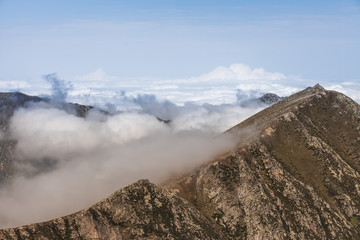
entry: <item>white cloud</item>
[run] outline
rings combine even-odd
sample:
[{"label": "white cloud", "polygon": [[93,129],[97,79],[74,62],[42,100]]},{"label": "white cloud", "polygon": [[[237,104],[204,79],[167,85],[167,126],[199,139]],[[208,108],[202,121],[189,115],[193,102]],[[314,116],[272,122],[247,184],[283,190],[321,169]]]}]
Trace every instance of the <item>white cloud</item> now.
[{"label": "white cloud", "polygon": [[114,80],[118,79],[117,78],[113,76],[108,75],[102,68],[98,68],[96,71],[88,73],[88,74],[81,76],[77,76],[73,79],[76,81],[89,81],[104,82],[108,82]]},{"label": "white cloud", "polygon": [[5,89],[17,89],[30,88],[31,86],[30,84],[24,81],[18,81],[14,80],[12,81],[8,81],[0,80],[0,88]]},{"label": "white cloud", "polygon": [[[153,96],[143,96],[136,99],[126,98],[138,103],[150,104],[145,106],[148,113],[131,111],[111,116],[106,116],[98,112],[91,112],[87,118],[78,118],[61,110],[52,108],[46,104],[35,104],[28,108],[17,110],[11,120],[10,127],[12,138],[17,140],[17,158],[15,162],[21,174],[10,184],[0,189],[0,227],[7,227],[48,220],[52,218],[59,217],[89,206],[110,194],[116,190],[141,178],[147,178],[157,183],[198,166],[232,145],[231,136],[225,136],[214,139],[213,136],[236,124],[262,108],[246,109],[236,105],[215,106],[211,105],[201,106],[189,104],[182,107],[163,101],[159,101]],[[158,110],[168,111],[173,121],[166,125],[150,114]]]},{"label": "white cloud", "polygon": [[225,82],[247,82],[258,81],[262,82],[275,81],[283,80],[287,78],[284,74],[277,72],[269,72],[261,68],[252,68],[244,64],[239,63],[237,64],[233,64],[228,67],[222,66],[217,67],[210,72],[202,75],[198,77],[190,78],[189,81],[198,82],[196,81],[205,82],[212,82],[216,81]]},{"label": "white cloud", "polygon": [[342,93],[348,96],[357,102],[360,103],[360,80],[355,80],[357,81],[349,81],[332,84],[328,84],[324,85],[325,88],[329,90],[334,90]]},{"label": "white cloud", "polygon": [[259,97],[265,93],[274,93],[278,95],[283,97],[288,96],[294,93],[303,89],[304,88],[295,87],[284,84],[281,84],[269,82],[270,83],[254,83],[252,84],[242,83],[236,86],[236,88],[243,91],[244,92],[248,92],[250,96],[248,97]]},{"label": "white cloud", "polygon": [[148,94],[155,95],[161,99],[166,99],[178,104],[182,105],[187,102],[208,103],[212,104],[233,103],[236,101],[236,97],[237,89],[246,92],[249,97],[258,97],[266,93],[271,92],[283,96],[287,96],[306,87],[308,87],[301,82],[299,77],[288,76],[282,73],[268,71],[262,68],[252,68],[246,64],[238,63],[228,66],[220,66],[207,73],[194,77],[183,79],[121,79],[117,77],[110,76],[100,68],[96,71],[83,76],[74,78],[74,91],[69,93],[69,100],[87,104],[104,104],[108,102],[115,103],[118,92],[124,91],[130,96],[135,96],[139,94]]},{"label": "white cloud", "polygon": [[166,90],[172,89],[176,89],[180,88],[176,85],[153,85],[155,86],[151,86],[147,89],[152,90]]},{"label": "white cloud", "polygon": [[[274,93],[283,97],[288,96],[309,86],[315,85],[318,81],[303,79],[298,76],[289,75],[279,72],[266,70],[263,68],[253,68],[245,64],[238,63],[227,66],[219,66],[215,68],[207,73],[197,76],[183,79],[153,79],[149,78],[133,79],[125,79],[107,74],[101,67],[95,71],[82,76],[77,76],[73,78],[73,88],[68,94],[68,100],[84,104],[88,104],[100,106],[109,103],[115,103],[117,94],[124,90],[128,96],[135,96],[139,94],[148,94],[155,95],[160,99],[167,99],[177,104],[182,105],[189,101],[193,102],[214,104],[231,103],[236,102],[236,94],[239,89],[247,97],[258,97],[266,93]],[[326,88],[333,89],[341,92],[360,102],[360,93],[359,80],[334,83],[330,84],[324,81],[319,83]],[[27,87],[27,92],[33,94],[42,94],[44,90],[43,86],[29,86],[26,82],[16,81],[10,81],[6,82],[2,81],[0,84],[0,88],[10,89],[23,88]]]}]

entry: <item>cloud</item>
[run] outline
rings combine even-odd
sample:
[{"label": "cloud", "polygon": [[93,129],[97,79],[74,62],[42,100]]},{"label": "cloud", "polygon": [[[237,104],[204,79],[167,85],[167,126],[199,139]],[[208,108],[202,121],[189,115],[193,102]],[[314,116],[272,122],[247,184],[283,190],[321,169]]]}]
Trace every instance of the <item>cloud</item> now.
[{"label": "cloud", "polygon": [[[135,97],[139,95],[156,95],[158,99],[168,100],[178,105],[182,105],[188,102],[196,102],[200,104],[208,103],[213,104],[230,104],[238,101],[235,94],[239,93],[250,98],[259,97],[266,93],[274,93],[282,97],[288,96],[307,87],[319,83],[326,87],[335,88],[339,91],[347,94],[359,102],[360,88],[355,85],[349,86],[340,82],[330,84],[325,81],[308,80],[303,79],[299,76],[288,75],[277,71],[272,71],[262,68],[254,68],[241,62],[227,66],[219,66],[215,68],[207,73],[193,77],[181,79],[122,79],[108,74],[101,68],[83,76],[78,76],[72,79],[74,83],[72,90],[67,95],[68,100],[75,102],[100,106],[111,104],[118,104],[118,99],[120,91],[126,91],[127,95]],[[30,91],[33,87],[28,91],[32,94],[41,93],[40,90],[35,91]],[[358,81],[353,80],[354,84]]]},{"label": "cloud", "polygon": [[108,75],[107,72],[106,74],[102,68],[98,68],[96,71],[88,73],[88,74],[81,76],[76,76],[74,79],[74,80],[79,81],[90,81],[103,82],[107,82],[112,81],[117,79],[116,77]]},{"label": "cloud", "polygon": [[349,81],[332,84],[325,84],[324,87],[329,90],[334,90],[342,93],[348,96],[357,102],[360,103],[360,80],[355,80],[357,81]]},{"label": "cloud", "polygon": [[53,100],[61,102],[65,102],[66,99],[68,95],[69,89],[70,91],[73,87],[71,83],[70,82],[66,82],[58,77],[56,73],[52,73],[43,76],[44,79],[51,84],[51,96],[52,100]]},{"label": "cloud", "polygon": [[18,81],[14,80],[12,81],[8,81],[0,80],[0,88],[3,89],[26,89],[31,87],[32,86],[28,83],[24,81]]},{"label": "cloud", "polygon": [[236,85],[236,89],[249,97],[259,97],[264,94],[267,93],[274,93],[280,96],[288,96],[305,88],[306,87],[290,86],[289,86],[285,84],[274,83],[270,82],[271,83],[261,83],[245,84],[247,83]]},{"label": "cloud", "polygon": [[[221,66],[217,67],[208,73],[197,76],[184,79],[134,79],[128,80],[109,76],[101,69],[82,77],[76,77],[76,88],[70,96],[70,100],[84,103],[92,97],[97,100],[90,103],[114,103],[113,99],[117,99],[119,92],[126,91],[128,96],[147,95],[155,95],[160,99],[169,100],[180,105],[190,101],[201,103],[219,104],[236,102],[236,93],[239,89],[248,94],[256,93],[255,98],[269,92],[278,94],[280,96],[287,96],[305,87],[301,84],[295,84],[299,77],[293,77],[277,72],[271,72],[261,68],[252,68],[245,64],[238,63],[227,66]],[[110,86],[109,82],[101,82],[109,79],[118,80],[112,81]],[[86,97],[81,100],[79,93],[83,93]]]},{"label": "cloud", "polygon": [[[139,94],[135,96],[129,96],[124,92],[122,92],[117,95],[117,99],[115,102],[115,106],[127,106],[125,110],[137,110],[138,112],[145,113],[164,120],[171,120],[170,125],[173,131],[177,132],[186,131],[196,131],[217,134],[231,127],[258,111],[268,106],[256,100],[251,106],[244,106],[237,103],[249,100],[254,100],[250,95],[241,99],[238,95],[238,102],[231,104],[222,104],[216,105],[207,103],[201,104],[198,102],[186,102],[180,106],[168,100],[162,100],[151,94]],[[113,103],[110,107],[114,107]]]},{"label": "cloud", "polygon": [[[128,97],[124,92],[123,101],[137,105],[139,109],[118,113],[111,116],[95,110],[90,112],[86,118],[80,118],[59,109],[42,104],[34,104],[25,109],[18,109],[10,121],[11,138],[17,141],[16,152],[16,164],[19,174],[9,186],[0,188],[0,227],[7,227],[47,220],[67,214],[89,206],[110,194],[116,190],[141,178],[149,178],[152,182],[160,183],[164,180],[190,170],[211,159],[216,155],[230,148],[234,142],[231,136],[213,137],[261,109],[248,109],[235,105],[198,105],[190,103],[180,106],[170,102],[158,100],[155,96]],[[170,124],[159,121],[155,116],[162,105],[171,118]]]},{"label": "cloud", "polygon": [[222,66],[217,67],[210,72],[202,75],[198,77],[188,79],[191,81],[210,82],[218,81],[223,82],[246,82],[259,81],[263,82],[283,80],[287,78],[284,74],[276,72],[269,72],[261,68],[252,68],[245,64],[237,63],[239,64],[233,64],[228,67]]},{"label": "cloud", "polygon": [[[30,110],[26,109],[21,109],[17,111],[11,121],[11,130],[13,138],[23,140],[18,142],[17,147],[18,152],[22,154],[24,159],[29,158],[43,158],[51,156],[63,156],[66,154],[72,154],[76,152],[85,152],[100,148],[106,143],[108,145],[120,145],[128,142],[137,140],[145,136],[149,136],[153,132],[159,133],[166,130],[166,127],[150,115],[134,113],[126,113],[120,114],[110,117],[102,116],[101,122],[95,113],[90,114],[87,119],[80,118],[58,109],[52,108],[45,108],[41,105],[37,105]],[[28,142],[34,140],[34,143]],[[28,126],[31,122],[31,127]]]}]

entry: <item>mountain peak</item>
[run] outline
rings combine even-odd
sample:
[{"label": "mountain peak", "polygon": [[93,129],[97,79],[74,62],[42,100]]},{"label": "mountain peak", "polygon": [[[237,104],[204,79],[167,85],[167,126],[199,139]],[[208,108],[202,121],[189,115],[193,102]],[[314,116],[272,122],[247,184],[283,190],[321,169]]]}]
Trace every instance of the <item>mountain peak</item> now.
[{"label": "mountain peak", "polygon": [[318,93],[325,93],[328,91],[319,84],[317,84],[312,87],[309,87],[304,90],[305,92]]},{"label": "mountain peak", "polygon": [[280,97],[277,95],[273,93],[267,93],[265,94],[259,98],[260,101],[267,104],[271,104],[279,101],[283,99],[284,98]]},{"label": "mountain peak", "polygon": [[311,87],[317,90],[318,91],[326,91],[319,83],[315,85],[313,86],[315,87]]}]

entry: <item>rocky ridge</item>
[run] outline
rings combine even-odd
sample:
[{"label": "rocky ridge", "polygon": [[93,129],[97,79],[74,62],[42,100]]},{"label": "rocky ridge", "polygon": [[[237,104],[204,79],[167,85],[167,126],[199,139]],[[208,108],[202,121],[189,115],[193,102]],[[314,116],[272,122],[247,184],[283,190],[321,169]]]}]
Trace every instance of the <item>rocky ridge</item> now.
[{"label": "rocky ridge", "polygon": [[168,190],[158,187],[146,180],[139,180],[139,181],[114,193],[109,197],[89,208],[71,215],[64,217],[55,219],[51,221],[37,224],[33,224],[11,229],[0,230],[0,239],[120,239],[226,239],[226,237],[219,228],[183,199],[178,197]]},{"label": "rocky ridge", "polygon": [[234,238],[264,239],[360,239],[360,225],[360,156],[360,106],[342,94],[326,90],[318,85],[289,97],[246,120],[228,131],[237,135],[238,143],[237,147],[207,166],[200,169],[192,175],[174,184],[173,189],[190,202],[208,217],[212,219]]}]

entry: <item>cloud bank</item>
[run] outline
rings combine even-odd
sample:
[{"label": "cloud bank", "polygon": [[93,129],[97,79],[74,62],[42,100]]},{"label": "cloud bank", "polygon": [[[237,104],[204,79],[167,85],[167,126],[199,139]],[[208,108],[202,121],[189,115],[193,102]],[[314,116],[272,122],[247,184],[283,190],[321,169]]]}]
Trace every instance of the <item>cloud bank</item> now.
[{"label": "cloud bank", "polygon": [[253,69],[249,66],[245,64],[233,64],[228,67],[222,66],[217,67],[209,73],[193,78],[189,79],[196,82],[201,81],[203,82],[214,81],[230,82],[239,81],[249,82],[254,81],[266,82],[273,81],[278,81],[283,80],[287,78],[284,74],[276,72],[269,72],[262,68],[255,68]]},{"label": "cloud bank", "polygon": [[19,81],[15,80],[9,81],[1,80],[0,83],[0,89],[27,89],[31,87],[31,85],[25,81]]},{"label": "cloud bank", "polygon": [[168,100],[179,105],[183,105],[188,102],[218,104],[230,104],[236,102],[236,93],[240,90],[248,94],[255,94],[250,97],[259,97],[264,94],[269,92],[274,93],[280,96],[287,96],[306,87],[298,76],[291,76],[281,73],[268,71],[262,68],[252,68],[248,65],[239,63],[228,66],[219,66],[207,73],[198,76],[181,79],[149,79],[145,78],[137,79],[123,79],[109,75],[100,68],[94,72],[73,78],[74,90],[69,95],[69,100],[86,104],[95,104],[115,103],[122,91],[126,92],[128,96],[149,95],[155,95],[160,99]]},{"label": "cloud bank", "polygon": [[108,75],[102,68],[98,68],[96,71],[88,73],[88,74],[81,76],[77,76],[73,79],[76,81],[91,81],[104,82],[108,82],[114,80],[118,79],[117,78],[113,76]]},{"label": "cloud bank", "polygon": [[[119,96],[123,90],[130,96],[135,97],[138,95],[155,95],[158,99],[168,100],[178,105],[182,105],[188,102],[194,102],[202,104],[207,103],[218,105],[223,104],[230,104],[237,101],[236,95],[239,91],[243,94],[252,97],[259,97],[266,93],[274,93],[283,97],[288,96],[307,87],[319,83],[326,88],[337,90],[348,95],[359,102],[360,91],[359,80],[344,81],[340,80],[336,82],[321,81],[314,79],[305,79],[300,76],[296,76],[274,71],[270,71],[263,68],[254,67],[241,63],[238,63],[227,66],[219,66],[206,73],[186,78],[180,79],[175,76],[171,79],[157,79],[149,78],[127,79],[115,76],[111,73],[107,73],[100,67],[89,73],[68,78],[72,83],[72,91],[68,94],[67,99],[72,102],[76,102],[89,105],[95,105],[102,106],[109,103],[117,104]],[[0,89],[24,89],[25,93],[36,95],[42,94],[46,92],[50,94],[51,89],[47,88],[42,84],[38,84],[26,85],[26,82],[18,83],[13,83],[14,87],[4,88],[10,83],[4,84],[2,88],[0,83]],[[351,87],[348,83],[352,83]]]},{"label": "cloud bank", "polygon": [[[231,147],[234,142],[231,136],[214,137],[264,108],[262,103],[243,104],[270,91],[283,97],[307,87],[301,79],[276,72],[269,72],[261,68],[252,68],[243,64],[235,64],[228,67],[218,67],[209,73],[187,79],[157,80],[146,79],[136,80],[122,80],[108,75],[101,69],[73,80],[73,84],[60,79],[54,73],[43,76],[51,85],[49,92],[53,101],[49,103],[38,103],[16,111],[10,122],[10,137],[17,142],[15,163],[19,174],[7,187],[1,186],[0,191],[0,227],[8,227],[48,220],[85,208],[107,196],[116,190],[141,178],[147,178],[156,183],[160,183],[169,178],[183,173],[210,160],[219,153]],[[356,80],[349,82],[342,82],[331,84],[323,84],[325,88],[340,91],[360,102],[360,85]],[[74,116],[75,111],[62,111],[62,104],[67,100],[98,106],[106,112],[93,109],[85,118]]]},{"label": "cloud bank", "polygon": [[[10,227],[47,220],[74,212],[87,207],[107,196],[116,190],[141,178],[147,178],[156,183],[160,183],[170,178],[191,170],[233,146],[234,141],[231,135],[217,135],[265,107],[261,104],[247,108],[237,103],[220,105],[187,103],[181,106],[166,100],[160,100],[153,95],[129,96],[124,92],[118,96],[117,101],[129,107],[126,111],[113,110],[112,115],[93,109],[84,119],[72,114],[76,111],[65,111],[51,103],[35,103],[26,108],[22,108],[16,111],[10,121],[10,137],[17,141],[16,152],[16,167],[19,175],[5,187],[0,188],[0,227]],[[172,120],[167,122],[162,120]]]}]

